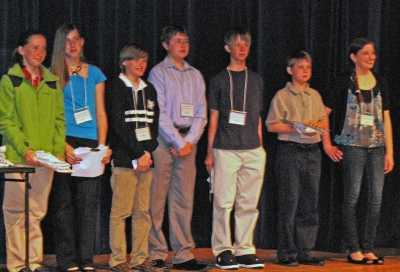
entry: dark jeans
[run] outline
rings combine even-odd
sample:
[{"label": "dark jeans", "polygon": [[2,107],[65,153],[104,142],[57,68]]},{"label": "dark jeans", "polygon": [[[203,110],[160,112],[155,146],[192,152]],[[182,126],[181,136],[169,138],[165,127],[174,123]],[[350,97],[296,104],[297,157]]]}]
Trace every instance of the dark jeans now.
[{"label": "dark jeans", "polygon": [[[342,167],[343,171],[344,193],[343,213],[344,221],[344,237],[350,254],[361,250],[365,253],[369,253],[373,251],[377,227],[379,222],[380,210],[382,199],[382,194],[384,182],[384,158],[385,152],[384,147],[367,149],[369,148],[346,146],[341,145],[340,148],[343,152],[343,156]],[[360,192],[364,170],[366,170],[368,190],[368,205],[366,213],[366,219],[363,238],[360,247],[360,242],[357,233],[357,224],[356,207]]]},{"label": "dark jeans", "polygon": [[281,141],[278,147],[275,168],[278,184],[278,248],[277,255],[279,262],[290,257],[300,260],[306,260],[312,257],[311,251],[315,245],[318,229],[318,196],[321,167],[321,152],[318,144],[303,144]]},{"label": "dark jeans", "polygon": [[[100,177],[93,178],[73,177],[69,174],[63,174],[55,173],[51,195],[52,209],[54,221],[53,221],[55,236],[55,243],[57,263],[60,270],[64,270],[76,266],[84,267],[93,266],[94,246],[96,231],[97,193],[98,183]],[[72,137],[67,137],[67,142],[75,148],[80,147],[97,147],[97,141]]]}]

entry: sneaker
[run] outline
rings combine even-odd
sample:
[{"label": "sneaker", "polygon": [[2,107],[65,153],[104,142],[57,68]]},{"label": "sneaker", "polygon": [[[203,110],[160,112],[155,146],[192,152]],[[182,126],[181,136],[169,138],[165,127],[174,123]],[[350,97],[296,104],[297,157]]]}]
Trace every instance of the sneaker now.
[{"label": "sneaker", "polygon": [[323,266],[325,263],[325,261],[321,259],[314,257],[311,258],[306,260],[300,260],[298,261],[300,264],[316,266]]},{"label": "sneaker", "polygon": [[240,267],[249,268],[263,268],[264,266],[264,264],[256,255],[252,254],[245,254],[247,255],[237,256],[236,255],[236,260],[238,264]]},{"label": "sneaker", "polygon": [[121,263],[115,266],[111,267],[110,267],[109,271],[112,272],[129,272],[129,268],[130,269],[127,263],[126,262],[122,262],[124,263]]},{"label": "sneaker", "polygon": [[278,263],[281,265],[289,267],[298,267],[299,265],[298,261],[291,257],[288,258],[283,260],[279,260]]},{"label": "sneaker", "polygon": [[192,271],[203,270],[207,268],[207,265],[205,264],[200,264],[196,259],[192,259],[185,262],[176,264],[173,264],[173,269],[180,270],[185,270]]},{"label": "sneaker", "polygon": [[147,260],[141,264],[133,267],[130,269],[144,272],[163,272],[164,270],[164,268],[162,267],[157,267],[153,265],[153,261]]},{"label": "sneaker", "polygon": [[239,267],[237,263],[230,250],[226,250],[222,252],[216,257],[216,267],[217,267],[221,269],[231,270],[235,270],[239,268]]},{"label": "sneaker", "polygon": [[150,262],[152,266],[156,268],[167,269],[168,267],[166,265],[165,261],[161,259],[157,259],[155,260],[151,260]]}]

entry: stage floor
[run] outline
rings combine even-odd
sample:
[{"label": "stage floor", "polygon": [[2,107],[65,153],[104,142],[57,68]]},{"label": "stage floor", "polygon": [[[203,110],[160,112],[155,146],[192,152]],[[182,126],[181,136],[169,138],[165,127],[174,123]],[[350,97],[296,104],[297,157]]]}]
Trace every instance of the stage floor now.
[{"label": "stage floor", "polygon": [[[251,269],[241,268],[237,270],[238,272],[253,271],[266,271],[270,272],[287,271],[291,270],[298,272],[327,271],[341,271],[345,272],[350,271],[372,271],[376,272],[383,271],[400,271],[400,249],[378,249],[376,253],[381,256],[385,256],[385,261],[384,265],[359,265],[351,264],[346,261],[347,255],[343,253],[319,252],[314,252],[315,256],[326,260],[325,266],[321,267],[302,265],[296,268],[285,267],[277,264],[276,254],[276,250],[268,250],[258,249],[257,254],[265,263],[264,269]],[[195,256],[199,262],[209,264],[210,270],[211,272],[224,271],[214,267],[215,259],[210,248],[201,248],[193,250]],[[95,256],[95,266],[98,272],[103,272],[108,271],[109,267],[108,263],[109,255],[99,255]],[[55,255],[45,255],[44,266],[48,268],[53,272],[57,271]],[[166,261],[168,266],[172,267],[171,261],[172,253],[171,251]],[[0,264],[0,272],[6,272],[6,264]]]}]

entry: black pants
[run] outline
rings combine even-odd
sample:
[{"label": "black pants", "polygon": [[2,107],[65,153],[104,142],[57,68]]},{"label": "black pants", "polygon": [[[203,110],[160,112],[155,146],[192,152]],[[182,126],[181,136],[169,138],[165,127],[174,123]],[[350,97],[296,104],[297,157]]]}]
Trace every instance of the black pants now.
[{"label": "black pants", "polygon": [[[55,173],[51,195],[50,209],[52,210],[55,239],[56,257],[59,270],[64,270],[75,266],[82,267],[93,266],[94,246],[96,230],[97,196],[98,184],[100,177],[91,178],[81,177],[72,177],[71,174],[65,174]],[[75,148],[80,147],[98,147],[97,141],[93,140],[73,137],[67,137],[67,143],[71,145]]]}]

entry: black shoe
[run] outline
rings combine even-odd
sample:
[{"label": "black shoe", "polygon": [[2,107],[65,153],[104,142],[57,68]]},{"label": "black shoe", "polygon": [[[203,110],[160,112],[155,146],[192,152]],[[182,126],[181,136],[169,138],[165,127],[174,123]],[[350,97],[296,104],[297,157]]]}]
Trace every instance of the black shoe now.
[{"label": "black shoe", "polygon": [[288,258],[284,260],[280,260],[277,262],[281,265],[289,267],[298,267],[299,265],[298,261],[291,257]]},{"label": "black shoe", "polygon": [[316,266],[323,266],[325,263],[325,261],[321,259],[314,257],[311,258],[306,260],[298,260],[299,264],[309,265]]},{"label": "black shoe", "polygon": [[367,258],[363,258],[362,260],[356,260],[352,259],[350,255],[349,254],[347,258],[349,263],[358,264],[365,265],[369,265],[373,263],[373,261],[371,261]]},{"label": "black shoe", "polygon": [[203,270],[208,267],[207,266],[206,264],[202,264],[198,263],[196,259],[191,259],[191,260],[181,263],[177,264],[173,264],[173,269],[180,270],[196,271],[197,270]]},{"label": "black shoe", "polygon": [[160,259],[154,259],[156,260],[151,260],[151,263],[153,267],[158,268],[166,269],[168,268],[164,260]]},{"label": "black shoe", "polygon": [[222,252],[216,257],[216,267],[222,269],[231,270],[235,270],[239,268],[238,264],[237,263],[230,250],[226,250]]},{"label": "black shoe", "polygon": [[31,270],[29,269],[23,268],[18,271],[19,272],[31,272]]},{"label": "black shoe", "polygon": [[264,266],[264,264],[256,255],[252,254],[245,254],[247,255],[236,256],[236,260],[238,264],[240,267],[249,268],[263,268]]}]

